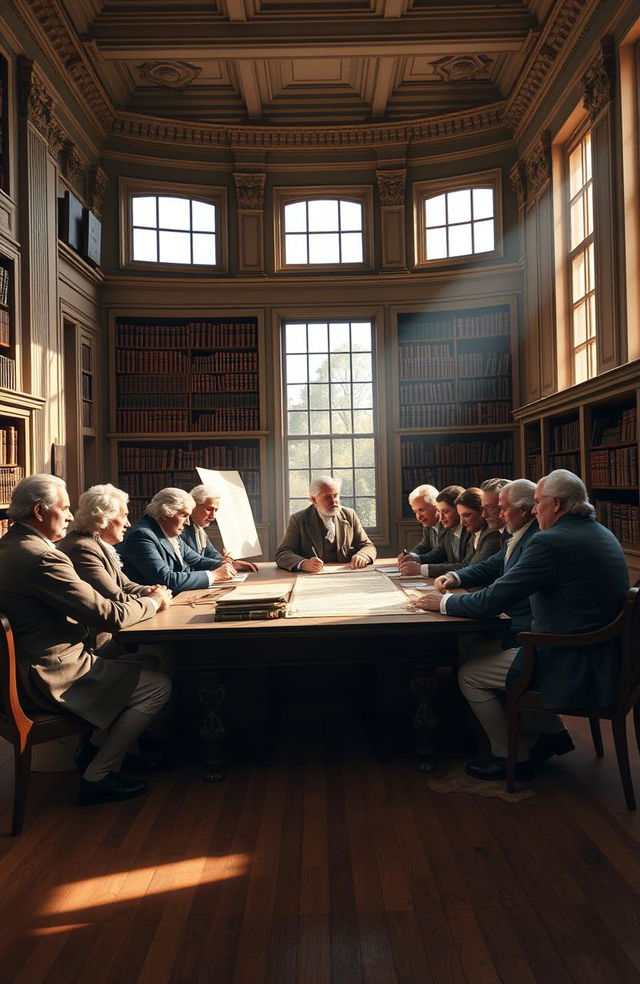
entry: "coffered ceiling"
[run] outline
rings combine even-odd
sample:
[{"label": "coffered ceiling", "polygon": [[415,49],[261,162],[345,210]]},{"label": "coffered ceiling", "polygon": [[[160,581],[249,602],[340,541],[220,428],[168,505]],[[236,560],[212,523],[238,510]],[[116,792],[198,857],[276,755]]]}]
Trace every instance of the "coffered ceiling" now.
[{"label": "coffered ceiling", "polygon": [[548,9],[555,4],[545,0],[334,0],[53,0],[115,111],[203,123],[276,125],[347,125],[423,118],[499,102],[509,97],[537,40]]}]

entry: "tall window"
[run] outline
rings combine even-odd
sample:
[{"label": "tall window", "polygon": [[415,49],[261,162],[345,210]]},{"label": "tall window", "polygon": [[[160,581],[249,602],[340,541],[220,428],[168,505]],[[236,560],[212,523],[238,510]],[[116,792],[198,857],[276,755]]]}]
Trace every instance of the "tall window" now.
[{"label": "tall window", "polygon": [[308,491],[310,480],[319,474],[329,473],[342,481],[341,497],[343,505],[355,508],[364,527],[377,527],[374,417],[374,372],[373,327],[371,321],[288,321],[283,325],[285,429],[289,510],[293,512],[309,505]]},{"label": "tall window", "polygon": [[335,264],[363,263],[364,257],[363,222],[363,207],[360,202],[334,199],[318,199],[293,202],[284,206],[284,240],[286,265]]},{"label": "tall window", "polygon": [[595,251],[591,141],[591,135],[589,131],[569,150],[568,159],[569,183],[569,253],[571,272],[571,343],[573,374],[573,382],[578,383],[596,375],[596,345],[597,327],[596,316]]},{"label": "tall window", "polygon": [[152,195],[133,195],[131,200],[132,216],[132,259],[137,262],[165,263],[215,266],[217,262],[216,235],[216,205],[207,202],[183,197]]}]

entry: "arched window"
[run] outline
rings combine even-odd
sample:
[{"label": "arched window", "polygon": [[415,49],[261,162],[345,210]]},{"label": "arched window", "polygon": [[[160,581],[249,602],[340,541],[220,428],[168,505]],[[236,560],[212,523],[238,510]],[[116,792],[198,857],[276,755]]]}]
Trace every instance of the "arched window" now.
[{"label": "arched window", "polygon": [[349,188],[329,191],[325,189],[274,189],[276,208],[275,212],[279,230],[277,238],[276,269],[284,269],[317,267],[328,268],[357,267],[361,269],[370,266],[372,253],[371,234],[371,188]]},{"label": "arched window", "polygon": [[416,260],[418,265],[454,260],[465,257],[487,257],[499,253],[500,241],[497,180],[494,173],[487,175],[478,175],[467,182],[459,178],[456,183],[422,183],[418,185],[416,198],[418,231],[417,254]]}]

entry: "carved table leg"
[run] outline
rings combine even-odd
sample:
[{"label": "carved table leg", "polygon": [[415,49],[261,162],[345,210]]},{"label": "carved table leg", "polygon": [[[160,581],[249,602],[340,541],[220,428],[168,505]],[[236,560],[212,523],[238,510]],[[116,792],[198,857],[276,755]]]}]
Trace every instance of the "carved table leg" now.
[{"label": "carved table leg", "polygon": [[203,781],[208,782],[218,782],[224,778],[224,760],[223,741],[225,733],[225,728],[220,709],[226,694],[223,677],[220,671],[208,670],[200,672],[197,695],[203,711],[199,731],[203,746]]},{"label": "carved table leg", "polygon": [[411,689],[418,702],[413,718],[413,726],[415,737],[416,769],[423,773],[431,773],[437,769],[437,764],[434,746],[434,738],[438,725],[437,717],[434,706],[434,698],[437,686],[435,661],[425,661],[415,664],[410,684]]}]

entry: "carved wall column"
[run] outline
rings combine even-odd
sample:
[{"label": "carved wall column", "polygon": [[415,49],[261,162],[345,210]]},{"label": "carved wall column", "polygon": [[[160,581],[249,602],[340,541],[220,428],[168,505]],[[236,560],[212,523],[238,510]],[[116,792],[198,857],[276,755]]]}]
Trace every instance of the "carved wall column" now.
[{"label": "carved wall column", "polygon": [[611,212],[611,204],[617,200],[615,185],[616,163],[615,115],[613,110],[615,71],[615,51],[613,39],[606,37],[601,40],[600,50],[591,67],[582,79],[583,101],[591,122],[591,142],[594,194],[595,255],[597,294],[597,356],[599,373],[618,366],[621,360],[621,319],[619,315],[619,267],[617,261],[617,239],[614,232],[616,219]]},{"label": "carved wall column", "polygon": [[266,177],[265,173],[234,173],[237,203],[238,225],[238,273],[247,275],[264,274],[264,196]]},{"label": "carved wall column", "polygon": [[377,170],[377,176],[380,205],[381,227],[381,268],[389,270],[406,270],[405,198],[406,168],[389,170]]}]

